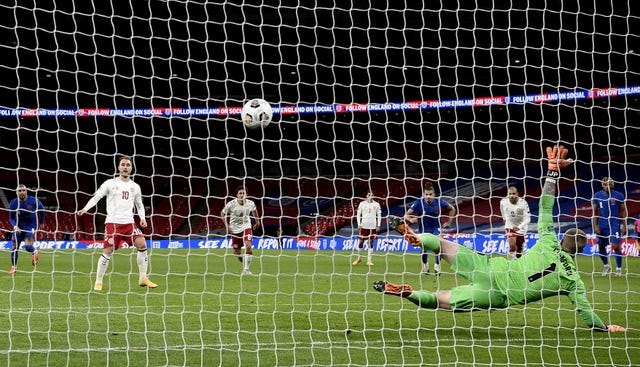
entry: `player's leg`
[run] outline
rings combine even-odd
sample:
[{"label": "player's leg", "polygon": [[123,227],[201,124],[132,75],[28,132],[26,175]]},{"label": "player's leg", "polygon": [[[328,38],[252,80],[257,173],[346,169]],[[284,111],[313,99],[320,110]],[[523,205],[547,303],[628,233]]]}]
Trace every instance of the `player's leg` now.
[{"label": "player's leg", "polygon": [[[393,217],[388,220],[388,226],[401,234],[408,243],[415,247],[421,247],[420,243],[420,238],[409,226],[404,219],[397,217]],[[421,252],[422,272],[425,274],[429,274],[428,255],[425,249],[421,248]]]},{"label": "player's leg", "polygon": [[359,239],[356,259],[353,261],[352,265],[357,265],[361,263],[361,257],[363,250],[365,239],[362,227],[359,231]]},{"label": "player's leg", "polygon": [[461,273],[471,272],[474,266],[479,265],[479,271],[483,274],[479,277],[472,277],[479,282],[454,288],[450,291],[431,292],[427,291],[415,291],[409,284],[394,284],[384,281],[376,281],[373,286],[377,291],[406,298],[413,303],[423,308],[459,311],[487,310],[493,308],[505,308],[508,304],[506,296],[491,285],[490,268],[488,262],[477,263],[481,256],[463,246],[461,257],[465,257],[465,261],[458,261],[453,265],[460,268]]},{"label": "player's leg", "polygon": [[508,303],[506,296],[499,291],[494,287],[488,286],[485,284],[468,284],[452,289],[450,296],[450,309],[454,311],[473,311],[478,310],[501,309],[507,307]]},{"label": "player's leg", "polygon": [[457,251],[451,262],[451,268],[455,274],[467,280],[472,284],[479,289],[499,289],[493,283],[496,277],[500,276],[508,266],[508,260],[504,257],[492,257],[486,256],[471,249],[464,246],[458,246]]},{"label": "player's leg", "polygon": [[451,310],[451,291],[439,291],[435,292],[423,291],[413,291],[407,298],[411,302],[422,308],[433,309]]},{"label": "player's leg", "polygon": [[434,270],[435,275],[440,275],[441,270],[440,261],[440,256],[439,254],[435,254],[434,257],[435,257]]},{"label": "player's leg", "polygon": [[[439,253],[434,251],[434,255],[435,259],[434,264],[434,271],[435,275],[439,276],[441,271],[441,267],[440,262],[441,258]],[[441,232],[439,228],[433,228],[429,233],[439,237]]]},{"label": "player's leg", "polygon": [[410,295],[406,297],[409,301],[413,303],[422,308],[432,309],[451,310],[451,291],[439,291],[435,292],[423,291],[413,291]]},{"label": "player's leg", "polygon": [[402,297],[423,308],[434,309],[450,309],[450,300],[451,292],[447,291],[430,292],[428,291],[414,291],[411,285],[407,284],[395,284],[384,281],[376,281],[373,285],[374,289],[385,294],[393,295]]},{"label": "player's leg", "polygon": [[436,235],[430,233],[416,234],[401,218],[393,218],[389,220],[389,226],[402,234],[407,242],[414,246],[421,247],[424,256],[426,250],[430,250],[444,257],[444,260],[452,264],[460,246],[456,243],[443,239]]},{"label": "player's leg", "polygon": [[[421,255],[426,258],[427,249],[433,251],[436,255],[436,263],[434,267],[435,273],[438,276],[440,272],[440,258],[443,257],[445,261],[453,264],[454,259],[458,251],[459,246],[458,244],[442,238],[436,235],[428,233],[418,235],[423,254]],[[428,262],[427,264],[427,272],[428,274]]]},{"label": "player's leg", "polygon": [[252,261],[253,256],[252,247],[252,229],[248,229],[244,231],[242,240],[243,240],[245,247],[244,265],[243,274],[250,275],[251,273],[250,269],[250,265]]},{"label": "player's leg", "polygon": [[506,297],[499,292],[495,290],[488,289],[470,284],[454,288],[452,291],[439,291],[435,292],[423,291],[414,291],[410,285],[406,284],[394,284],[383,281],[378,281],[374,283],[374,289],[383,293],[402,297],[422,308],[461,311],[487,310],[505,308],[507,305]]},{"label": "player's leg", "polygon": [[517,258],[517,241],[516,237],[511,234],[507,234],[507,241],[509,245],[509,251],[507,255],[507,259],[512,260]]},{"label": "player's leg", "polygon": [[611,245],[611,251],[613,254],[616,264],[616,273],[615,271],[616,276],[622,276],[622,266],[623,258],[621,248],[621,243],[620,239],[617,235],[615,238],[612,238]]},{"label": "player's leg", "polygon": [[23,232],[17,232],[17,231],[13,233],[12,240],[12,249],[10,254],[11,262],[11,266],[9,274],[14,274],[17,270],[17,263],[19,255],[19,247],[24,238]]},{"label": "player's leg", "polygon": [[608,275],[611,271],[611,267],[609,263],[609,257],[608,259],[607,249],[606,249],[609,244],[609,238],[610,240],[609,233],[602,231],[601,230],[601,234],[597,236],[598,241],[599,251],[600,257],[604,266],[603,267],[602,276]]},{"label": "player's leg", "polygon": [[232,234],[231,237],[231,243],[233,250],[234,256],[236,256],[241,263],[243,262],[242,249],[244,247],[244,243],[242,238],[242,234],[238,234]]},{"label": "player's leg", "polygon": [[522,257],[524,253],[524,249],[525,237],[524,235],[519,235],[517,236],[516,245],[517,254],[516,257],[518,258]]},{"label": "player's leg", "polygon": [[429,267],[428,258],[428,254],[426,250],[422,249],[421,250],[421,254],[422,272],[423,274],[428,275],[430,271]]},{"label": "player's leg", "polygon": [[134,239],[133,243],[137,250],[137,263],[139,270],[139,280],[144,280],[147,276],[149,259],[148,258],[148,253],[145,240],[141,237]]},{"label": "player's leg", "polygon": [[[423,273],[425,274],[429,274],[430,272],[428,260],[428,254],[427,249],[423,248],[422,251],[422,255],[421,255],[423,266]],[[437,252],[434,255],[435,259],[434,266],[434,273],[439,276],[440,268],[440,258]],[[431,231],[426,230],[425,233],[435,233]]]},{"label": "player's leg", "polygon": [[372,230],[370,235],[368,239],[368,245],[367,264],[369,266],[373,266],[372,258],[373,254],[373,246],[376,238],[375,231],[376,230]]},{"label": "player's leg", "polygon": [[507,255],[507,259],[512,260],[521,257],[523,252],[523,245],[525,240],[524,235],[519,235],[514,229],[506,228],[506,236],[509,247],[509,250]]},{"label": "player's leg", "polygon": [[461,311],[472,311],[478,309],[489,309],[493,304],[497,305],[502,299],[501,297],[496,297],[499,293],[487,291],[486,289],[477,289],[471,284],[455,288],[451,291],[439,291],[435,292],[423,291],[414,291],[410,285],[406,284],[395,284],[384,281],[376,281],[374,284],[374,289],[385,294],[399,296],[406,299],[422,308]]},{"label": "player's leg", "polygon": [[120,239],[120,236],[117,236],[115,232],[115,225],[111,223],[107,223],[105,226],[105,233],[103,247],[103,251],[98,261],[97,267],[96,280],[94,284],[94,290],[101,291],[102,289],[103,278],[105,274],[115,247],[114,243],[119,243]]},{"label": "player's leg", "polygon": [[31,231],[26,233],[25,234],[25,240],[24,238],[25,244],[24,249],[32,255],[32,264],[34,267],[37,263],[39,259],[39,254],[34,245],[35,239],[35,231]]},{"label": "player's leg", "polygon": [[430,250],[439,255],[446,261],[451,264],[453,264],[453,262],[460,246],[456,243],[442,238],[438,236],[429,233],[419,234],[420,241],[420,245],[423,250]]},{"label": "player's leg", "polygon": [[[464,246],[460,246],[448,240],[440,239],[439,242],[442,253],[446,260],[451,263],[451,269],[458,275],[470,281],[470,284],[452,289],[449,299],[449,308],[454,311],[472,311],[476,309],[503,308],[507,306],[506,296],[500,292],[494,282],[496,277],[500,276],[500,271],[508,267],[507,260],[503,257],[490,258]],[[423,238],[423,243],[433,247],[436,242],[432,239]]]},{"label": "player's leg", "polygon": [[137,250],[137,263],[139,270],[139,282],[138,282],[141,287],[156,288],[157,284],[153,283],[148,276],[149,257],[145,239],[143,234],[135,225],[131,225],[133,229],[132,228],[131,234],[132,242]]}]

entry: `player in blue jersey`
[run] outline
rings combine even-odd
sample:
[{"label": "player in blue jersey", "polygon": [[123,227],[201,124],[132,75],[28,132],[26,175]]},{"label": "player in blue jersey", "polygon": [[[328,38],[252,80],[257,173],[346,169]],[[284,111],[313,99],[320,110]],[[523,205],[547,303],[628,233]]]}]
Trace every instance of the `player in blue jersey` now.
[{"label": "player in blue jersey", "polygon": [[17,264],[20,244],[24,241],[24,249],[32,254],[32,265],[35,266],[39,258],[39,254],[34,245],[35,236],[39,226],[44,224],[44,205],[36,198],[27,194],[27,189],[25,185],[19,184],[16,190],[17,197],[10,202],[9,209],[9,216],[10,222],[13,228],[12,242],[11,261],[12,266],[9,273],[14,274],[17,270]]},{"label": "player in blue jersey", "polygon": [[611,272],[611,266],[609,263],[606,249],[607,245],[611,244],[611,251],[615,256],[616,266],[616,276],[622,276],[622,260],[621,243],[622,237],[627,235],[627,209],[625,203],[625,197],[620,191],[613,190],[614,182],[612,178],[606,177],[602,181],[602,189],[594,194],[592,201],[593,214],[592,219],[593,232],[597,237],[599,248],[599,254],[604,266],[602,274],[604,277]]},{"label": "player in blue jersey", "polygon": [[[436,197],[434,188],[432,183],[426,183],[424,186],[423,197],[415,201],[408,211],[405,214],[404,219],[414,224],[419,222],[419,231],[422,233],[430,233],[436,235],[440,235],[440,228],[450,228],[452,220],[457,213],[455,207],[447,202],[442,198]],[[423,266],[422,271],[425,274],[429,274],[428,253],[423,249],[421,256]],[[436,254],[434,269],[436,275],[440,274],[440,257]],[[443,210],[448,210],[449,219],[445,223],[441,224],[440,217]]]},{"label": "player in blue jersey", "polygon": [[521,257],[510,261],[503,257],[491,257],[480,254],[466,247],[429,233],[416,234],[399,218],[390,219],[390,225],[403,235],[407,241],[413,245],[439,252],[457,274],[471,283],[435,292],[414,290],[410,284],[393,284],[383,280],[376,281],[373,285],[374,289],[385,294],[403,297],[422,308],[458,311],[468,311],[500,309],[516,305],[522,305],[549,297],[564,295],[568,297],[583,322],[595,331],[614,332],[625,332],[626,328],[616,325],[607,325],[599,317],[592,308],[588,300],[585,284],[581,279],[574,260],[575,255],[581,253],[587,243],[587,237],[583,230],[575,228],[567,229],[560,243],[554,230],[553,208],[556,200],[556,188],[561,169],[572,163],[572,159],[566,158],[568,150],[561,146],[547,148],[548,170],[540,201],[537,228],[539,236],[539,242]]}]

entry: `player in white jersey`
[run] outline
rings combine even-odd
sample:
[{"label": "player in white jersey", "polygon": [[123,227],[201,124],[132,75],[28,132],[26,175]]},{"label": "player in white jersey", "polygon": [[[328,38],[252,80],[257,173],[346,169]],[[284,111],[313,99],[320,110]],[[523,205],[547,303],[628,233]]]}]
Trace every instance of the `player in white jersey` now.
[{"label": "player in white jersey", "polygon": [[530,210],[528,204],[524,199],[520,197],[517,188],[513,187],[509,187],[507,197],[502,199],[500,203],[500,208],[503,219],[505,223],[505,228],[507,240],[509,244],[509,252],[506,257],[513,259],[521,257],[523,253],[523,246],[525,239],[525,235],[531,220],[530,215]]},{"label": "player in white jersey", "polygon": [[[244,267],[243,274],[252,274],[249,270],[252,258],[252,242],[253,230],[260,227],[259,215],[255,203],[251,200],[246,198],[247,193],[245,187],[239,187],[236,191],[236,198],[227,203],[221,212],[222,219],[228,232],[231,236],[234,255],[238,257],[239,261],[244,263]],[[244,245],[246,254],[242,257],[241,250]],[[251,220],[252,216],[256,223],[252,226]]]},{"label": "player in white jersey", "polygon": [[353,263],[353,265],[357,265],[361,263],[361,257],[365,241],[368,239],[369,245],[367,260],[367,265],[372,266],[373,245],[379,231],[381,222],[381,207],[379,203],[375,201],[373,192],[370,189],[367,193],[366,199],[359,204],[357,211],[357,221],[359,232],[359,240],[357,258]]},{"label": "player in white jersey", "polygon": [[137,262],[139,270],[139,285],[143,287],[156,288],[156,284],[150,281],[147,276],[148,264],[148,256],[145,238],[142,232],[136,225],[134,220],[133,209],[135,205],[140,221],[140,225],[143,229],[148,226],[145,217],[145,209],[143,204],[140,186],[131,180],[132,164],[132,157],[125,156],[120,158],[118,166],[119,176],[104,182],[85,206],[76,213],[81,216],[96,205],[103,197],[107,196],[106,208],[107,216],[105,222],[105,231],[103,252],[98,262],[96,279],[93,290],[101,291],[103,278],[114,250],[120,247],[122,241],[131,243],[137,248]]}]

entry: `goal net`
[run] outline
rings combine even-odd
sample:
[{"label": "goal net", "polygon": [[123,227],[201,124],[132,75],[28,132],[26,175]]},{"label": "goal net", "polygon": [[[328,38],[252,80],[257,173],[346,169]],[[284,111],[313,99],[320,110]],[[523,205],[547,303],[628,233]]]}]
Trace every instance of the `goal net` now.
[{"label": "goal net", "polygon": [[[234,2],[133,0],[118,2],[15,2],[2,4],[0,108],[0,244],[0,365],[257,365],[261,366],[630,365],[640,364],[638,231],[640,227],[640,131],[639,10],[633,1],[495,2],[491,5],[453,2],[424,4],[349,2],[250,1]],[[432,252],[422,255],[388,225],[389,217],[402,217],[423,194],[424,184],[432,183],[435,195],[448,203],[439,220],[441,236],[495,259],[510,252],[499,204],[512,186],[529,205],[532,219],[524,239],[524,254],[536,245],[542,179],[546,172],[545,147],[558,144],[568,147],[575,162],[559,179],[554,218],[557,233],[578,226],[590,237],[584,252],[575,259],[590,304],[603,323],[625,326],[627,333],[602,333],[590,330],[565,294],[507,309],[459,313],[420,308],[407,300],[377,292],[372,285],[381,280],[428,292],[446,291],[469,283],[443,259],[437,276]],[[149,277],[158,288],[138,287],[138,260],[129,238],[117,243],[100,291],[93,290],[104,244],[106,199],[83,216],[77,215],[104,181],[118,176],[118,158],[133,156],[133,180],[140,185],[148,226],[144,230],[149,256]],[[251,239],[253,257],[239,262],[221,216],[225,205],[235,198],[240,186],[256,205],[260,222]],[[44,205],[44,220],[34,236],[39,262],[33,267],[27,239],[13,252],[13,206],[18,183]],[[359,250],[357,210],[370,189],[381,208],[381,220],[371,256],[366,246]],[[599,211],[608,226],[601,234],[612,246],[600,247],[592,225],[594,196],[607,176],[623,198]],[[239,117],[242,106],[251,98],[264,98],[274,109],[274,121],[263,129],[248,129]]]}]

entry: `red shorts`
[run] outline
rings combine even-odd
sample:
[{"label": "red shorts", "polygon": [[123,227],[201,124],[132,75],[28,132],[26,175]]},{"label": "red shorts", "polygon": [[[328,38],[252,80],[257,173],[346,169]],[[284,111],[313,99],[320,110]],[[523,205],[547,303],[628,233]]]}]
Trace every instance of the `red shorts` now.
[{"label": "red shorts", "polygon": [[125,243],[132,246],[136,239],[141,237],[144,238],[144,235],[140,229],[134,223],[126,224],[122,224],[106,223],[105,226],[104,243],[104,247],[115,247],[117,249],[121,247]]},{"label": "red shorts", "polygon": [[506,229],[506,235],[507,239],[511,238],[515,238],[516,240],[516,245],[520,246],[521,245],[525,242],[525,239],[524,235],[517,234],[513,229]]},{"label": "red shorts", "polygon": [[359,234],[360,238],[369,239],[372,241],[376,239],[377,237],[377,233],[376,229],[370,229],[360,228],[359,230]]},{"label": "red shorts", "polygon": [[247,242],[251,243],[252,239],[252,229],[250,229],[252,228],[246,229],[242,232],[236,233],[231,235],[232,241],[232,246],[234,249],[241,248],[243,247],[245,242]]}]

